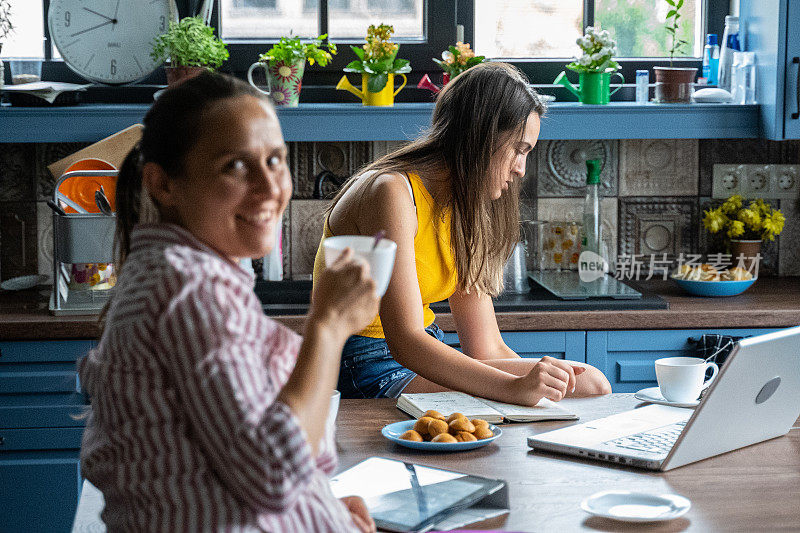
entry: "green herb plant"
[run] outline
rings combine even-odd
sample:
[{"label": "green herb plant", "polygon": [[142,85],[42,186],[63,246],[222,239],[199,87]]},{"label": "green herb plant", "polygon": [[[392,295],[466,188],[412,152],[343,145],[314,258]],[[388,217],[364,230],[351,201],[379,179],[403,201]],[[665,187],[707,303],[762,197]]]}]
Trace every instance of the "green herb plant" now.
[{"label": "green herb plant", "polygon": [[186,17],[178,22],[170,21],[167,33],[156,37],[151,55],[154,60],[169,58],[172,66],[192,66],[207,67],[213,69],[219,68],[224,60],[228,58],[229,54],[225,45],[220,39],[215,36],[213,28],[206,25],[201,17]]},{"label": "green herb plant", "polygon": [[671,68],[673,65],[673,59],[676,53],[680,52],[682,48],[688,44],[688,42],[679,38],[678,33],[679,27],[680,11],[684,4],[684,0],[665,0],[671,7],[668,12],[666,17],[665,26],[666,31],[671,34],[671,46],[669,51],[670,63]]},{"label": "green herb plant", "polygon": [[332,60],[332,56],[337,54],[337,46],[328,40],[325,46],[322,42],[328,38],[326,33],[308,42],[303,43],[299,37],[283,37],[265,53],[259,55],[259,61],[264,63],[269,62],[273,63],[277,62],[290,63],[294,63],[307,60],[311,66],[316,62],[321,66],[325,66]]},{"label": "green herb plant", "polygon": [[358,59],[350,63],[344,68],[344,72],[356,72],[368,75],[367,88],[369,92],[377,93],[384,89],[388,80],[388,74],[402,74],[412,72],[408,60],[395,58],[399,49],[399,45],[390,41],[391,34],[395,32],[392,25],[380,24],[379,26],[369,25],[365,44],[361,47],[350,46]]}]

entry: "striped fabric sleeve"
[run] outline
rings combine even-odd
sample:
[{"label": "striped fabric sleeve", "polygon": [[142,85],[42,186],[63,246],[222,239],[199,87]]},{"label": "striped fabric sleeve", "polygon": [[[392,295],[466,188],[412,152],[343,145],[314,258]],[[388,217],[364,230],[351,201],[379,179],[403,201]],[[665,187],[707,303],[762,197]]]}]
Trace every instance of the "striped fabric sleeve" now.
[{"label": "striped fabric sleeve", "polygon": [[182,279],[174,280],[177,292],[159,319],[157,332],[164,364],[174,375],[177,390],[192,429],[216,473],[236,497],[257,511],[282,512],[292,507],[309,483],[316,467],[306,435],[288,406],[275,400],[279,392],[269,374],[262,356],[263,344],[258,345],[258,329],[264,322],[253,317],[253,311],[242,305],[241,287],[218,276],[189,278],[175,274]]}]

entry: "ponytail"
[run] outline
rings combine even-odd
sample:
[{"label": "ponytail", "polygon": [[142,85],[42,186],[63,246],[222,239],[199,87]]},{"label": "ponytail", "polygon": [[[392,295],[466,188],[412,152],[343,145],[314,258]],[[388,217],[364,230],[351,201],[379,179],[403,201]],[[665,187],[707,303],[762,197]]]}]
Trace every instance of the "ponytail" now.
[{"label": "ponytail", "polygon": [[115,267],[118,274],[130,251],[130,238],[133,228],[140,220],[140,201],[142,194],[142,156],[140,144],[138,142],[130,151],[124,161],[118,175],[116,189],[116,221],[115,244]]}]

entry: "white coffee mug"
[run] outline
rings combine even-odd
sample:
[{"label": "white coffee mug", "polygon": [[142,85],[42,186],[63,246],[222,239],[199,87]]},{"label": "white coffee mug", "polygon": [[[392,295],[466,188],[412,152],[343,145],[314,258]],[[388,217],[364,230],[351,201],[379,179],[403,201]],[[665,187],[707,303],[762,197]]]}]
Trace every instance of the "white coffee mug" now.
[{"label": "white coffee mug", "polygon": [[327,237],[323,242],[323,247],[326,267],[330,267],[341,254],[343,250],[349,247],[353,249],[354,256],[369,263],[371,276],[375,282],[377,296],[382,297],[386,291],[391,278],[397,246],[395,242],[385,238],[380,240],[376,246],[374,237],[355,235]]},{"label": "white coffee mug", "polygon": [[[703,359],[691,357],[671,357],[655,360],[655,366],[656,376],[661,394],[668,401],[680,403],[689,403],[697,400],[703,388],[715,378],[719,370],[718,366],[712,362],[707,362]],[[713,371],[709,379],[705,380],[706,370],[711,367]]]},{"label": "white coffee mug", "polygon": [[330,400],[329,411],[325,423],[325,431],[326,435],[333,439],[335,434],[335,424],[339,407],[341,395],[340,391],[334,390]]}]

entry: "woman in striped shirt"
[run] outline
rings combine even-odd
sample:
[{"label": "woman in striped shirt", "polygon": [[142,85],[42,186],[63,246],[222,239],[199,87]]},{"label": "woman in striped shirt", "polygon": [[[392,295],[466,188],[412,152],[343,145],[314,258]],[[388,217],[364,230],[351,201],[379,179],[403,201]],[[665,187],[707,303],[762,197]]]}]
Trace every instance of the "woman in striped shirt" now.
[{"label": "woman in striped shirt", "polygon": [[303,338],[265,316],[253,291],[254,277],[237,266],[239,258],[264,256],[273,245],[274,229],[291,196],[291,180],[286,161],[286,148],[274,108],[247,85],[233,78],[207,73],[166,91],[145,115],[142,140],[125,159],[117,184],[117,265],[120,271],[116,292],[107,309],[99,346],[80,362],[80,378],[92,401],[81,453],[82,474],[104,492],[106,505],[102,517],[110,531],[282,531],[315,532],[375,531],[375,527],[360,497],[334,498],[326,481],[336,465],[335,446],[324,428],[345,339],[368,324],[377,311],[378,301],[366,265],[354,262],[348,250],[316,283]]}]

